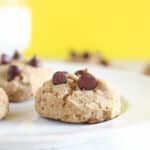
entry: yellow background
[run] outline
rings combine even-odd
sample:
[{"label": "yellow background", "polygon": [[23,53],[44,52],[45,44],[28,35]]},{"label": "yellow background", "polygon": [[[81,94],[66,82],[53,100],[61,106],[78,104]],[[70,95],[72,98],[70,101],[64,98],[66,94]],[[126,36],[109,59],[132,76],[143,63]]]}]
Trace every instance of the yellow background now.
[{"label": "yellow background", "polygon": [[132,59],[130,58],[139,59],[146,59],[150,58],[150,0],[29,0],[27,1],[22,1],[21,3],[28,6],[32,12],[32,40],[30,44],[29,49],[24,53],[28,56],[37,53],[43,57],[47,58],[49,57],[62,58],[66,58],[70,49],[73,48],[79,51],[85,49],[97,50],[101,50],[108,58],[115,59]]}]

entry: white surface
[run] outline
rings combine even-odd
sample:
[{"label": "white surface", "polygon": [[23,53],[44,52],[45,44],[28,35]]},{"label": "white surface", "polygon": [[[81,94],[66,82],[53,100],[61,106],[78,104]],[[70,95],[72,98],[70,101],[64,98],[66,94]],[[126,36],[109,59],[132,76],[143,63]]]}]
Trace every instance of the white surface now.
[{"label": "white surface", "polygon": [[4,7],[0,7],[0,53],[2,52],[6,52],[6,50],[8,54],[12,54],[14,51],[14,49],[17,49],[21,51],[28,47],[30,43],[31,37],[31,15],[30,10],[25,7],[17,6],[2,6]]},{"label": "white surface", "polygon": [[140,61],[131,60],[133,61],[129,60],[121,60],[117,61],[113,61],[113,65],[116,66],[116,67],[121,69],[124,70],[135,72],[143,73],[145,68],[150,62],[148,61],[142,61],[138,60]]},{"label": "white surface", "polygon": [[[119,90],[121,94],[125,99],[128,104],[128,107],[124,113],[119,117],[111,121],[93,125],[81,124],[83,125],[71,124],[67,124],[55,121],[47,120],[39,117],[34,110],[33,101],[23,102],[25,103],[11,104],[10,113],[6,120],[0,122],[0,148],[5,150],[6,149],[10,149],[10,144],[12,149],[24,149],[37,149],[41,150],[60,149],[87,149],[100,149],[98,148],[107,149],[117,150],[119,149],[123,150],[136,147],[141,149],[140,145],[147,140],[140,136],[139,137],[140,133],[145,135],[145,132],[148,132],[147,128],[150,124],[150,83],[150,79],[143,76],[135,73],[131,73],[119,70],[114,70],[95,67],[90,66],[89,69],[91,73],[100,78],[105,79],[115,86],[115,88]],[[54,70],[64,70],[73,72],[79,69],[85,68],[87,66],[76,65],[72,64],[58,63],[47,64],[47,66]],[[86,144],[79,145],[84,142]],[[141,141],[138,144],[137,141]],[[86,145],[88,141],[89,145]],[[72,148],[71,145],[75,145]]]}]

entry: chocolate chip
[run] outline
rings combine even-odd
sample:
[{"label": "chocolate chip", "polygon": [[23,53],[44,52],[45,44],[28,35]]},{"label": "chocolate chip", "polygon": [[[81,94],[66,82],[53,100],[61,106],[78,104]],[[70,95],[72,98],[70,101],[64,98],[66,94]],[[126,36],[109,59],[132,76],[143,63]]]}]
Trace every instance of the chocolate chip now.
[{"label": "chocolate chip", "polygon": [[78,85],[81,90],[91,90],[95,88],[96,88],[97,84],[97,82],[94,76],[90,74],[84,74],[79,78],[78,83]]},{"label": "chocolate chip", "polygon": [[11,61],[10,57],[7,55],[6,54],[2,54],[1,57],[1,64],[9,64]]},{"label": "chocolate chip", "polygon": [[84,52],[82,55],[82,56],[84,59],[88,59],[90,56],[91,55],[87,52]]},{"label": "chocolate chip", "polygon": [[55,85],[67,83],[67,78],[65,73],[60,71],[58,72],[56,72],[53,76],[52,81],[54,85],[55,83]]},{"label": "chocolate chip", "polygon": [[79,70],[74,73],[78,76],[80,75],[87,74],[88,73],[87,69],[83,69],[85,70]]},{"label": "chocolate chip", "polygon": [[61,71],[66,75],[69,73],[66,71]]},{"label": "chocolate chip", "polygon": [[7,77],[8,81],[14,80],[12,79],[16,79],[14,78],[18,76],[21,74],[21,70],[19,69],[20,68],[14,65],[10,65],[12,66],[9,66],[7,74],[8,79]]},{"label": "chocolate chip", "polygon": [[39,67],[40,66],[40,62],[38,58],[35,56],[30,60],[29,59],[28,64],[34,67]]},{"label": "chocolate chip", "polygon": [[76,57],[76,52],[73,50],[72,49],[70,53],[71,57]]},{"label": "chocolate chip", "polygon": [[110,63],[106,60],[102,59],[101,61],[100,59],[100,64],[104,66],[108,66],[109,64]]},{"label": "chocolate chip", "polygon": [[16,50],[13,55],[12,58],[12,59],[17,60],[21,58],[21,54]]}]

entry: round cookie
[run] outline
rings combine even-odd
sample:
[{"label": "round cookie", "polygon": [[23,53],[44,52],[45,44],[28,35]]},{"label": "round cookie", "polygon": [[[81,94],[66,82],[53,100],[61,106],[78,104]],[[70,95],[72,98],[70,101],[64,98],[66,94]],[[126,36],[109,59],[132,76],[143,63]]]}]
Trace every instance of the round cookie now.
[{"label": "round cookie", "polygon": [[6,117],[8,113],[9,109],[9,102],[8,97],[5,92],[1,87],[0,89],[0,119],[2,119]]},{"label": "round cookie", "polygon": [[42,67],[41,64],[40,60],[35,56],[34,55],[31,59],[27,60],[16,50],[12,56],[10,56],[6,54],[1,54],[0,57],[0,85],[6,92],[9,98],[9,101],[14,102],[18,102],[26,100],[30,98],[34,95],[35,95],[36,90],[42,85],[44,81],[48,80],[50,75],[50,71],[47,69]]},{"label": "round cookie", "polygon": [[148,64],[145,68],[144,70],[144,74],[150,76],[150,64]]},{"label": "round cookie", "polygon": [[45,81],[49,78],[50,74],[50,72],[46,69],[33,67],[22,63],[19,63],[15,62],[15,63],[7,65],[1,65],[0,68],[0,87],[2,87],[6,92],[9,98],[9,101],[14,102],[18,102],[22,101],[27,100],[32,97],[35,93],[35,92],[43,83]]},{"label": "round cookie", "polygon": [[53,76],[52,80],[50,80],[44,83],[42,87],[37,91],[35,99],[35,108],[38,113],[43,117],[72,123],[96,123],[112,119],[120,114],[120,95],[115,91],[111,89],[107,83],[102,80],[97,79],[86,71],[79,71],[75,73],[77,74],[71,74],[64,72],[56,72]]},{"label": "round cookie", "polygon": [[[28,76],[25,70],[24,65],[19,65],[19,64],[17,65],[10,65],[0,66],[0,87],[2,87],[6,92],[8,96],[10,101],[15,102],[23,101],[33,96],[32,91]],[[17,74],[17,70],[18,68],[18,72]]]}]

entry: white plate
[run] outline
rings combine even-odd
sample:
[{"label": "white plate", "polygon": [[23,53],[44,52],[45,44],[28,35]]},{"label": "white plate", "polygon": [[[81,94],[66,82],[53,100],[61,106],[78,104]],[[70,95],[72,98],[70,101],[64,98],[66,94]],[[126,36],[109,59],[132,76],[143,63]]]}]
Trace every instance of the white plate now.
[{"label": "white plate", "polygon": [[[43,146],[48,144],[51,147],[66,145],[85,142],[90,139],[96,138],[100,138],[106,136],[111,136],[113,133],[124,130],[124,131],[130,127],[137,127],[141,125],[149,125],[150,117],[150,79],[144,76],[135,73],[131,73],[119,70],[109,69],[91,66],[88,66],[89,71],[99,78],[105,79],[117,89],[119,90],[121,94],[124,98],[122,102],[125,109],[121,116],[113,120],[102,123],[92,125],[82,124],[68,124],[41,118],[35,111],[32,100],[26,102],[20,103],[15,103],[11,104],[10,112],[8,116],[4,121],[0,121],[0,145],[8,147],[8,146],[15,147],[19,148],[22,144]],[[87,67],[86,65],[76,64],[69,64],[62,62],[52,62],[45,64],[49,67],[54,71],[59,70],[65,70],[71,72]]]}]

